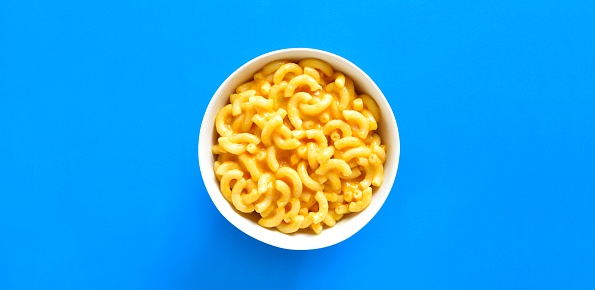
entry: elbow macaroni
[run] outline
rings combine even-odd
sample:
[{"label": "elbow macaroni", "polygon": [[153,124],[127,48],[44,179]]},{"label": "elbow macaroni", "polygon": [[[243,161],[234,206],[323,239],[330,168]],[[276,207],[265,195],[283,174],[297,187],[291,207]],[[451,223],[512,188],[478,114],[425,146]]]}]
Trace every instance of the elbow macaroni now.
[{"label": "elbow macaroni", "polygon": [[259,225],[289,234],[308,227],[318,235],[325,227],[332,227],[346,214],[365,210],[371,203],[374,188],[382,184],[387,149],[376,132],[381,115],[379,107],[369,95],[356,93],[353,81],[341,72],[337,72],[326,62],[316,59],[305,59],[296,63],[282,60],[269,63],[254,75],[254,79],[237,87],[228,104],[218,112],[215,122],[218,138],[212,150],[217,157],[214,166],[215,175],[219,182],[222,195],[240,212],[260,215]]}]

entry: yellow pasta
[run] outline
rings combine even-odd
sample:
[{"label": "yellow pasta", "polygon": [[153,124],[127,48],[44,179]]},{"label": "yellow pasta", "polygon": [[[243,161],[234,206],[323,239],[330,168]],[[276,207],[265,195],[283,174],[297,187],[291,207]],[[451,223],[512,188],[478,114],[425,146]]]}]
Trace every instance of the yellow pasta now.
[{"label": "yellow pasta", "polygon": [[249,205],[244,204],[242,200],[241,193],[245,188],[246,186],[246,182],[243,178],[236,182],[236,183],[233,188],[231,195],[231,198],[234,206],[240,211],[245,213],[249,213],[253,211],[254,211],[254,206],[251,204],[247,204]]},{"label": "yellow pasta", "polygon": [[300,226],[304,221],[304,217],[300,215],[297,215],[293,220],[288,223],[283,222],[276,226],[277,230],[281,232],[289,234],[290,233],[297,232],[295,231],[299,230]]},{"label": "yellow pasta", "polygon": [[288,73],[292,73],[295,75],[301,75],[303,71],[301,67],[294,63],[286,63],[278,68],[274,74],[273,77],[273,82],[276,84],[280,84]]},{"label": "yellow pasta", "polygon": [[279,225],[283,219],[284,213],[285,212],[284,208],[276,208],[275,213],[266,217],[261,218],[258,223],[262,226],[265,227],[275,227]]},{"label": "yellow pasta", "polygon": [[376,132],[381,116],[380,109],[371,96],[362,93],[358,94],[352,79],[341,72],[335,71],[331,65],[319,59],[305,59],[298,62],[283,60],[271,62],[254,74],[252,79],[238,86],[230,96],[229,103],[218,112],[215,121],[218,142],[213,145],[212,152],[217,156],[213,168],[223,196],[238,212],[259,216],[258,225],[289,234],[308,228],[318,235],[326,227],[333,227],[347,214],[364,210],[372,203],[373,189],[381,186],[384,178],[384,165],[387,149]]}]

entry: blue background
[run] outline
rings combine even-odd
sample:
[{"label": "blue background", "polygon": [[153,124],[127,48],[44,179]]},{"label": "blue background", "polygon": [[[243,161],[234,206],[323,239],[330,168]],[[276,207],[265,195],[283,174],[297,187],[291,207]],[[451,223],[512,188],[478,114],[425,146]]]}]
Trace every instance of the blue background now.
[{"label": "blue background", "polygon": [[[0,288],[126,289],[226,287],[241,288],[270,287],[335,289],[374,286],[409,289],[464,288],[470,289],[535,288],[581,289],[595,288],[595,1],[357,1],[335,2],[309,1],[244,2],[190,1],[49,1],[1,0],[0,5]],[[243,63],[263,53],[287,47],[312,47],[336,53],[356,63],[376,81],[392,105],[400,129],[402,156],[392,193],[374,220],[348,241],[322,250],[300,252],[277,249],[250,238],[229,224],[217,211],[206,192],[198,167],[196,150],[199,127],[209,99],[224,79]]]}]

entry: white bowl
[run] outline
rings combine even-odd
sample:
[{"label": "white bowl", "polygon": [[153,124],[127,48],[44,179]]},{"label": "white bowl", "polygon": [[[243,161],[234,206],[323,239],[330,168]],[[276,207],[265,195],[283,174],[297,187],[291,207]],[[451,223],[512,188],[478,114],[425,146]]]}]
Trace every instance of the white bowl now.
[{"label": "white bowl", "polygon": [[[396,176],[400,153],[400,144],[397,124],[391,108],[384,95],[370,77],[354,64],[344,58],[328,52],[314,49],[302,48],[293,48],[274,51],[262,55],[251,60],[232,73],[220,86],[210,101],[203,118],[199,135],[198,148],[198,158],[201,174],[207,190],[214,204],[224,217],[237,228],[255,239],[276,247],[295,250],[307,250],[327,247],[345,240],[353,235],[365,226],[381,208],[390,192]],[[380,187],[375,190],[371,203],[368,208],[359,213],[347,214],[331,228],[325,227],[318,236],[309,230],[290,234],[284,234],[274,229],[263,228],[256,223],[260,215],[252,214],[244,214],[234,209],[221,194],[213,169],[215,158],[212,152],[212,146],[216,143],[217,137],[214,122],[217,112],[228,103],[230,94],[234,93],[236,87],[252,78],[254,74],[266,64],[272,61],[281,59],[298,60],[305,58],[315,58],[323,60],[332,65],[335,70],[339,71],[352,78],[354,82],[358,93],[365,93],[374,98],[381,110],[382,116],[378,126],[377,133],[381,136],[383,144],[387,145],[387,156],[384,168],[384,181]]]}]

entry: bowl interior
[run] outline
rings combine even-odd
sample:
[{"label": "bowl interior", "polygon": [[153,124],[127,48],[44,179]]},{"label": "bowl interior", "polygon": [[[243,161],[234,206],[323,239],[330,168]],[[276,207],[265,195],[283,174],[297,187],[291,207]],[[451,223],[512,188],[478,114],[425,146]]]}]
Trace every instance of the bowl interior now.
[{"label": "bowl interior", "polygon": [[[240,230],[258,240],[277,247],[288,249],[301,250],[321,248],[335,244],[349,238],[369,222],[382,206],[391,190],[397,171],[400,152],[400,144],[398,130],[395,118],[388,102],[378,87],[362,70],[342,57],[323,51],[312,49],[297,48],[276,51],[262,55],[250,61],[241,67],[226,79],[213,96],[207,108],[200,130],[198,150],[199,165],[204,182],[208,192],[215,205],[225,218]],[[339,71],[352,78],[354,82],[358,93],[366,93],[374,98],[381,110],[382,115],[377,130],[387,148],[387,157],[384,167],[384,183],[374,191],[372,201],[369,207],[360,213],[353,213],[346,215],[332,228],[325,227],[321,234],[316,235],[310,231],[302,231],[288,235],[279,232],[275,229],[267,229],[256,224],[260,216],[253,214],[244,214],[234,209],[232,205],[227,202],[221,194],[218,183],[213,171],[213,165],[215,158],[211,151],[212,146],[216,143],[217,135],[214,124],[216,113],[229,102],[229,97],[238,85],[248,81],[260,69],[269,62],[280,59],[299,60],[305,58],[317,58],[325,61],[332,65],[335,70]]]}]

